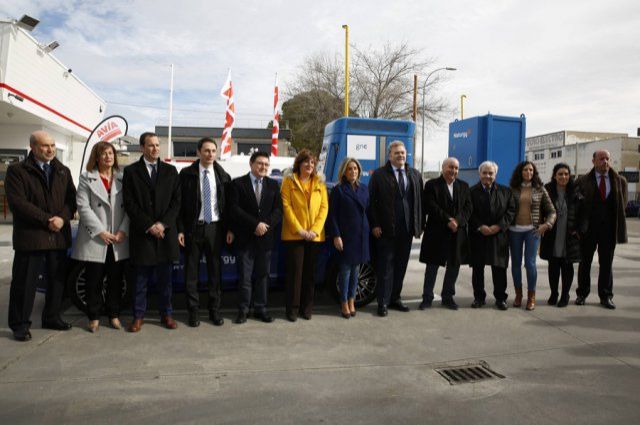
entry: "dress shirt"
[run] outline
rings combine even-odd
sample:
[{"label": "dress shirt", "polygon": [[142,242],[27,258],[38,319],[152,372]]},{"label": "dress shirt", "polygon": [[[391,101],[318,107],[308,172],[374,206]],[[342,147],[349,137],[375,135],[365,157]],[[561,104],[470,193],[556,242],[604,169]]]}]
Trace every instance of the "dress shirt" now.
[{"label": "dress shirt", "polygon": [[216,184],[215,173],[214,169],[212,165],[206,168],[201,165],[200,163],[199,168],[200,196],[201,205],[199,216],[199,220],[204,220],[204,197],[202,191],[203,183],[205,176],[204,170],[207,169],[208,173],[209,184],[211,192],[211,202],[212,222],[216,222],[220,220],[217,202],[217,189]]},{"label": "dress shirt", "polygon": [[[606,193],[606,197],[608,197],[609,196],[611,187],[610,182],[609,174],[605,172],[604,177],[605,177]],[[602,174],[597,171],[595,172],[596,180],[596,187],[599,187]]]},{"label": "dress shirt", "polygon": [[[453,187],[455,180],[451,183],[452,184],[446,183],[447,187],[452,199],[453,199]],[[446,182],[446,180],[444,181]]]},{"label": "dress shirt", "polygon": [[249,175],[251,179],[252,184],[252,188],[254,192],[254,194],[256,193],[257,181],[260,180],[261,182],[261,196],[264,189],[264,178],[261,178],[257,177],[250,172]]},{"label": "dress shirt", "polygon": [[155,166],[156,168],[156,172],[158,172],[158,161],[152,162],[150,162],[143,157],[144,163],[145,161],[146,168],[150,177],[151,177],[152,170],[152,166]]},{"label": "dress shirt", "polygon": [[399,172],[401,169],[404,173],[403,177],[404,177],[405,188],[405,192],[408,186],[408,176],[407,169],[403,167],[404,168],[400,168],[392,167],[394,171],[395,177],[398,184],[399,185],[400,184],[399,177]]}]

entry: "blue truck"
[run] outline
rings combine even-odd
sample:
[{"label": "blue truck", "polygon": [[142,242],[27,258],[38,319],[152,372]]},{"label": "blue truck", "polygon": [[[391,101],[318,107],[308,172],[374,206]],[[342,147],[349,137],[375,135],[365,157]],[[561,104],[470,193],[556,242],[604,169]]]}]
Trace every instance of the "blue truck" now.
[{"label": "blue truck", "polygon": [[[336,184],[338,170],[341,162],[346,156],[357,158],[363,165],[362,182],[367,183],[373,170],[385,164],[387,157],[387,147],[391,142],[399,140],[405,143],[408,154],[407,164],[413,165],[413,142],[415,123],[408,121],[356,118],[340,118],[328,124],[325,128],[323,143],[318,163],[318,170],[326,175],[328,191]],[[318,260],[315,279],[317,286],[329,290],[337,299],[337,264],[333,245],[328,241],[323,247]],[[85,311],[86,305],[84,267],[83,263],[75,262],[70,269],[67,281],[67,293],[76,307]],[[376,279],[372,264],[363,264],[360,268],[356,300],[358,306],[366,305],[375,298]],[[238,276],[235,252],[233,246],[225,246],[221,254],[222,276],[222,290],[227,291],[236,289]],[[283,250],[283,245],[278,238],[274,243],[271,260],[270,288],[282,288],[285,268]],[[172,278],[174,292],[179,293],[184,292],[183,256],[181,252],[180,261],[173,265]],[[206,265],[203,257],[200,264],[200,275],[199,290],[206,291],[207,286]],[[133,279],[125,277],[123,296],[125,303],[131,299],[131,286],[127,283]],[[154,284],[150,281],[149,289],[153,292]],[[274,175],[275,179],[281,181],[281,175]],[[280,235],[280,230],[276,228],[276,235]]]}]

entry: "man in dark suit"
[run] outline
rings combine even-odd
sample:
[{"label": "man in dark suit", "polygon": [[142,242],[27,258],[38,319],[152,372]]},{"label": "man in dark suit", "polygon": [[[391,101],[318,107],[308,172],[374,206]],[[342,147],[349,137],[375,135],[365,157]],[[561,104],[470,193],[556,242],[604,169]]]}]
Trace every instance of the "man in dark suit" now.
[{"label": "man in dark suit", "polygon": [[426,183],[423,194],[423,213],[428,216],[422,241],[420,256],[420,261],[427,264],[425,274],[422,301],[419,307],[422,310],[431,307],[434,296],[433,291],[439,266],[446,266],[442,292],[442,306],[457,311],[458,306],[454,299],[455,291],[455,284],[461,264],[465,264],[468,260],[468,242],[467,225],[472,209],[469,187],[467,183],[457,179],[459,164],[457,158],[448,158],[443,161],[441,176]]},{"label": "man in dark suit", "polygon": [[185,248],[184,256],[185,260],[184,268],[187,304],[189,315],[188,322],[191,327],[199,326],[199,298],[198,287],[200,258],[205,255],[208,277],[209,300],[208,307],[210,320],[217,326],[223,325],[224,321],[219,311],[221,302],[221,271],[220,256],[223,240],[225,238],[226,198],[230,177],[216,161],[217,145],[212,138],[203,138],[198,142],[197,149],[199,159],[180,172],[180,180],[182,200],[178,223],[179,231],[179,244]]},{"label": "man in dark suit", "polygon": [[424,183],[419,172],[406,164],[406,149],[402,141],[394,141],[389,145],[388,156],[389,160],[384,166],[376,170],[370,180],[370,224],[373,235],[376,239],[377,255],[376,260],[378,315],[382,317],[387,316],[389,307],[404,312],[410,311],[408,307],[402,303],[400,296],[410,254],[413,237],[420,237],[422,230],[422,222],[423,218],[421,196]]},{"label": "man in dark suit", "polygon": [[609,309],[616,309],[612,299],[613,294],[612,264],[616,243],[627,243],[627,234],[625,212],[628,196],[626,179],[610,167],[610,153],[604,149],[594,152],[592,161],[594,166],[589,173],[579,178],[576,182],[576,187],[583,200],[583,208],[578,226],[580,236],[581,254],[581,260],[578,271],[577,305],[584,305],[590,291],[590,273],[593,257],[597,247],[599,262],[598,291],[601,305]]},{"label": "man in dark suit", "polygon": [[36,131],[30,137],[30,145],[31,151],[26,159],[8,168],[5,180],[5,189],[9,206],[13,215],[13,247],[15,251],[10,292],[8,323],[17,341],[29,341],[32,337],[29,329],[31,324],[30,318],[34,302],[38,279],[44,263],[47,272],[48,282],[44,309],[42,315],[42,328],[58,330],[67,330],[71,328],[70,324],[63,321],[59,315],[66,277],[66,250],[71,244],[70,222],[76,210],[76,192],[69,169],[55,158],[56,154],[55,142],[51,136],[43,131]]},{"label": "man in dark suit", "polygon": [[156,134],[149,132],[144,132],[139,139],[143,154],[139,161],[126,167],[123,176],[123,195],[124,207],[130,219],[130,260],[135,269],[133,320],[128,329],[131,333],[140,331],[147,305],[147,284],[154,276],[158,292],[158,303],[162,322],[167,329],[174,329],[178,326],[172,317],[172,274],[173,262],[180,260],[177,236],[177,220],[180,203],[180,196],[178,174],[174,166],[160,161],[160,144]]},{"label": "man in dark suit", "polygon": [[234,179],[231,184],[229,197],[230,225],[235,241],[239,274],[239,310],[236,323],[245,323],[253,295],[254,316],[267,324],[274,320],[266,311],[271,253],[274,242],[274,232],[282,217],[282,202],[278,183],[267,176],[270,164],[269,155],[264,152],[256,152],[251,155],[250,162],[251,171],[247,175]]},{"label": "man in dark suit", "polygon": [[486,294],[484,288],[484,270],[486,265],[491,266],[494,294],[496,307],[500,310],[507,310],[507,276],[506,272],[509,258],[508,228],[515,216],[516,210],[515,200],[510,189],[495,182],[498,171],[497,163],[490,161],[484,161],[479,167],[480,181],[470,189],[472,205],[472,212],[469,222],[470,243],[471,247],[470,264],[472,268],[472,282],[474,294],[474,299],[471,308],[481,308],[485,303]]}]

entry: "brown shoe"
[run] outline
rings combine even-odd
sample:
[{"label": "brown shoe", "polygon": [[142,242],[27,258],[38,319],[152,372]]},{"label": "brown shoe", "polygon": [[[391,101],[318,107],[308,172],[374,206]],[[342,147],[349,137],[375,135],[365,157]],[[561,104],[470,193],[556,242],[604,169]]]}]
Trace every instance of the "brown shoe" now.
[{"label": "brown shoe", "polygon": [[136,319],[131,323],[130,323],[127,329],[129,332],[133,332],[134,333],[139,332],[143,324],[143,319],[141,318],[137,319]]},{"label": "brown shoe", "polygon": [[528,291],[527,295],[527,301],[526,310],[531,311],[535,309],[535,291]]},{"label": "brown shoe", "polygon": [[521,307],[523,295],[522,289],[521,287],[519,288],[515,288],[515,292],[516,294],[515,299],[513,305],[513,307]]},{"label": "brown shoe", "polygon": [[350,314],[352,317],[356,316],[355,301],[354,299],[349,299],[348,302],[350,313]]},{"label": "brown shoe", "polygon": [[168,316],[163,316],[161,321],[167,329],[171,329],[172,330],[177,328],[177,324],[172,317],[173,316],[166,315]]},{"label": "brown shoe", "polygon": [[343,318],[348,319],[351,317],[350,312],[348,305],[349,304],[345,302],[341,302],[341,314]]}]

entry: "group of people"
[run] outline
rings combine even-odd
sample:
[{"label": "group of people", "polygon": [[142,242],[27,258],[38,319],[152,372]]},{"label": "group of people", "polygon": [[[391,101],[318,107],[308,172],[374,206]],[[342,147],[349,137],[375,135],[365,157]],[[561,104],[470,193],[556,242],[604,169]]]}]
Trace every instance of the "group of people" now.
[{"label": "group of people", "polygon": [[[442,292],[442,306],[456,310],[455,285],[461,264],[472,266],[473,309],[485,305],[484,266],[491,266],[496,308],[507,310],[507,266],[511,255],[516,308],[523,303],[522,272],[523,251],[527,282],[526,309],[535,309],[537,250],[549,262],[550,304],[568,305],[574,263],[580,261],[576,304],[583,306],[590,290],[590,266],[597,248],[600,265],[598,291],[602,305],[614,309],[611,266],[616,243],[626,242],[626,181],[610,167],[609,152],[595,151],[592,171],[574,182],[569,165],[556,164],[551,182],[543,186],[534,164],[526,160],[515,167],[509,188],[495,183],[499,165],[487,160],[479,166],[479,182],[471,187],[457,178],[459,165],[455,157],[444,160],[441,176],[424,184],[421,174],[406,163],[407,153],[403,142],[395,141],[388,146],[388,162],[371,175],[369,187],[361,182],[363,171],[358,159],[346,157],[339,167],[339,180],[329,196],[315,157],[308,149],[297,153],[292,170],[284,175],[281,185],[269,176],[269,155],[258,151],[250,157],[250,172],[233,180],[216,160],[218,144],[211,138],[202,138],[197,145],[198,160],[180,171],[160,159],[160,142],[156,134],[147,131],[140,136],[141,158],[121,170],[114,146],[104,141],[94,145],[76,191],[69,169],[56,159],[55,141],[44,131],[32,133],[28,158],[8,167],[5,183],[8,202],[14,217],[13,245],[15,252],[10,293],[9,324],[17,341],[30,341],[31,314],[39,275],[44,266],[48,280],[41,327],[63,331],[72,328],[59,314],[67,270],[66,250],[71,246],[71,221],[78,210],[79,222],[72,258],[85,263],[88,331],[97,332],[103,306],[112,328],[123,328],[120,319],[123,275],[129,267],[133,273],[133,319],[126,330],[139,333],[147,310],[147,285],[151,279],[156,284],[161,322],[167,329],[177,329],[172,307],[172,264],[178,260],[181,246],[184,250],[184,275],[189,327],[200,326],[199,267],[204,254],[207,273],[209,319],[217,326],[222,326],[220,252],[224,243],[235,245],[239,276],[237,324],[245,323],[252,307],[254,317],[266,323],[274,321],[267,309],[267,290],[275,229],[281,224],[281,239],[286,248],[285,303],[287,320],[294,322],[299,317],[310,320],[313,312],[316,260],[322,245],[328,237],[337,253],[341,315],[347,319],[356,315],[355,303],[359,266],[375,257],[378,315],[387,317],[388,309],[410,311],[400,298],[413,238],[423,235],[419,261],[426,263],[421,310],[431,308],[438,267],[446,267]],[[106,279],[105,306],[101,294]]]}]

